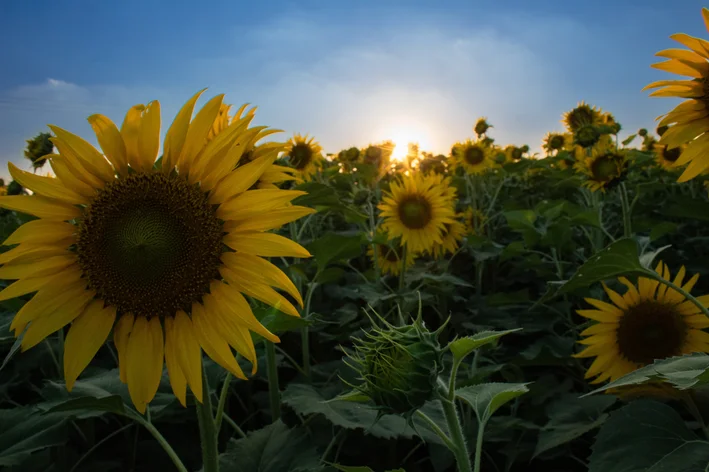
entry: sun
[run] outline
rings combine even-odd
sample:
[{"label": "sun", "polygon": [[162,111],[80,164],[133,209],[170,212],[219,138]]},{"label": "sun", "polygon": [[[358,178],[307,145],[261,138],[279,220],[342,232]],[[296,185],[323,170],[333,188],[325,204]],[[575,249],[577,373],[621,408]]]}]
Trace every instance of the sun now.
[{"label": "sun", "polygon": [[426,131],[420,126],[402,126],[400,127],[392,127],[382,134],[383,138],[392,142],[395,146],[391,156],[391,160],[400,162],[404,161],[409,151],[409,145],[414,144],[418,145],[420,149],[427,149],[429,145]]}]

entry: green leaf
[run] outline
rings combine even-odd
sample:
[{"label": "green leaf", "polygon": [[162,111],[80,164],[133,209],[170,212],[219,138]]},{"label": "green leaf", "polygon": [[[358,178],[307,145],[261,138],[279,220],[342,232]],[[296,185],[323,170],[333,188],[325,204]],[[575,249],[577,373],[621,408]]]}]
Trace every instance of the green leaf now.
[{"label": "green leaf", "polygon": [[319,272],[324,270],[328,264],[335,262],[351,259],[360,255],[363,242],[362,235],[348,236],[332,233],[328,233],[306,246],[314,257],[317,263]]},{"label": "green leaf", "polygon": [[[400,437],[411,438],[418,434],[409,426],[404,418],[396,415],[385,415],[377,419],[378,414],[377,410],[366,404],[350,401],[332,401],[322,396],[320,392],[310,385],[290,383],[282,395],[282,402],[292,407],[299,415],[323,414],[332,424],[348,429],[361,429],[367,434],[386,439],[391,439]],[[445,431],[448,431],[439,401],[425,403],[427,404],[421,409]],[[426,442],[438,444],[443,444],[440,438],[417,416],[413,416],[413,422],[417,431]]]},{"label": "green leaf", "polygon": [[688,197],[677,197],[675,203],[664,205],[659,209],[660,213],[675,218],[684,218],[692,220],[709,221],[709,203],[705,201]]},{"label": "green leaf", "polygon": [[605,391],[609,389],[658,382],[666,382],[678,389],[684,390],[709,384],[709,355],[702,353],[695,353],[687,355],[674,357],[666,359],[657,360],[652,364],[645,366],[630,373],[585,395],[586,396]]},{"label": "green leaf", "polygon": [[535,212],[531,210],[514,210],[503,212],[503,213],[510,228],[522,234],[526,244],[531,245],[538,240],[540,234],[534,224],[537,218],[537,216]]},{"label": "green leaf", "polygon": [[481,423],[486,423],[499,408],[508,402],[520,396],[529,391],[528,387],[529,383],[486,383],[458,389],[455,391],[456,396],[468,403],[473,409]]},{"label": "green leaf", "polygon": [[230,441],[224,453],[220,455],[219,462],[221,472],[281,472],[290,471],[294,472],[303,471],[318,465],[320,457],[317,453],[315,447],[308,444],[308,433],[301,428],[289,429],[282,421],[278,421],[256,431],[249,433],[246,438]]},{"label": "green leaf", "polygon": [[[286,332],[299,330],[302,327],[311,324],[307,319],[288,315],[272,307],[262,305],[253,307],[253,312],[255,316],[263,326],[274,334],[278,334]],[[253,339],[262,339],[261,337],[252,333]]]},{"label": "green leaf", "polygon": [[688,429],[684,421],[674,409],[662,403],[649,400],[640,400],[631,403],[613,413],[602,427],[593,446],[588,472],[704,472],[709,460],[709,442],[700,439]]},{"label": "green leaf", "polygon": [[34,407],[21,407],[12,409],[0,409],[0,463],[0,467],[7,467],[21,464],[31,453],[53,446],[63,445],[68,440],[65,425],[66,418],[59,415],[42,415]]},{"label": "green leaf", "polygon": [[629,136],[624,140],[622,142],[623,146],[627,146],[629,144],[635,139],[637,135],[635,134],[633,134]]},{"label": "green leaf", "polygon": [[[337,464],[331,464],[334,468],[340,471],[347,472],[375,472],[371,468],[363,466],[344,466]],[[392,469],[384,472],[407,472],[402,468],[397,469]]]},{"label": "green leaf", "polygon": [[522,330],[520,328],[502,331],[485,331],[477,333],[473,336],[469,336],[457,339],[451,342],[448,347],[456,360],[460,360],[462,359],[475,350],[484,345],[496,342],[500,338],[505,335]]},{"label": "green leaf", "polygon": [[327,185],[315,182],[306,182],[295,187],[293,189],[308,192],[308,194],[300,196],[291,202],[295,205],[315,207],[316,206],[330,206],[339,204],[340,200],[335,190],[331,187]]},{"label": "green leaf", "polygon": [[623,275],[648,275],[648,270],[642,265],[638,255],[638,246],[634,239],[624,238],[614,242],[591,257],[587,262],[583,264],[569,280],[562,283],[555,292],[553,290],[547,293],[538,303],[542,303],[556,296],[581,288],[585,288],[596,282]]},{"label": "green leaf", "polygon": [[583,211],[576,213],[571,216],[570,220],[573,225],[592,226],[592,227],[601,228],[601,224],[598,212],[593,210],[589,210],[587,211]]},{"label": "green leaf", "polygon": [[665,221],[657,224],[653,226],[650,232],[650,240],[654,241],[668,234],[673,233],[676,231],[679,225],[675,223]]},{"label": "green leaf", "polygon": [[0,371],[2,371],[13,357],[20,351],[21,345],[22,340],[24,335],[24,330],[17,338],[8,352],[0,366]]},{"label": "green leaf", "polygon": [[45,413],[66,412],[86,412],[90,413],[95,411],[108,412],[124,415],[125,411],[123,400],[119,395],[112,395],[99,398],[86,396],[67,400],[52,407]]}]

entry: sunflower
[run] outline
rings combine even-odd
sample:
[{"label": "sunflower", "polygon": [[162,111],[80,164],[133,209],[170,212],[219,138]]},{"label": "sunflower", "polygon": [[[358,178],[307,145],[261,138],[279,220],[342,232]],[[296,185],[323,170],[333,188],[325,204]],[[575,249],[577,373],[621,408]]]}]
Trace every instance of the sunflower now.
[{"label": "sunflower", "polygon": [[669,149],[667,145],[659,144],[654,144],[653,150],[655,155],[656,163],[663,168],[667,170],[676,170],[676,164],[681,154],[683,146],[675,148]]},{"label": "sunflower", "polygon": [[360,153],[360,158],[363,163],[372,166],[377,169],[379,174],[383,174],[389,166],[394,146],[392,142],[386,142],[376,145],[370,145]]},{"label": "sunflower", "polygon": [[504,151],[506,162],[516,162],[520,160],[524,157],[524,149],[513,145],[509,145],[505,147]]},{"label": "sunflower", "polygon": [[[627,158],[624,150],[616,150],[609,135],[604,135],[602,139],[592,148],[591,155],[579,160],[575,165],[576,171],[588,177],[583,185],[589,188],[593,191],[601,190],[602,192],[618,183],[624,174],[627,166]],[[577,158],[581,157],[580,153]]]},{"label": "sunflower", "polygon": [[599,124],[601,119],[600,110],[581,101],[575,108],[564,114],[562,122],[566,127],[569,132],[574,133],[580,129],[583,125],[595,125]]},{"label": "sunflower", "polygon": [[288,147],[285,152],[290,164],[294,170],[298,181],[303,181],[310,180],[315,173],[318,165],[323,159],[321,146],[317,143],[313,137],[309,138],[296,133],[288,143]]},{"label": "sunflower", "polygon": [[413,251],[405,251],[399,240],[390,240],[387,244],[375,243],[377,247],[377,259],[374,258],[374,249],[370,244],[367,253],[373,263],[376,263],[383,274],[399,275],[402,267],[402,259],[406,254],[406,266],[409,267],[413,265],[415,261],[416,255]]},{"label": "sunflower", "polygon": [[57,153],[48,157],[56,178],[38,176],[8,165],[13,178],[35,193],[31,196],[0,196],[0,207],[39,217],[23,225],[6,240],[4,245],[18,245],[0,256],[0,278],[17,280],[0,293],[0,301],[37,292],[17,313],[10,325],[16,336],[23,332],[22,350],[32,348],[49,335],[71,323],[65,342],[64,365],[66,384],[69,390],[111,332],[118,351],[120,379],[127,384],[131,399],[142,413],[157,391],[165,361],[173,392],[184,406],[188,384],[198,401],[202,400],[201,350],[238,378],[246,378],[234,357],[232,347],[256,368],[256,356],[250,330],[271,341],[279,341],[254,316],[243,293],[297,317],[297,309],[274,288],[285,291],[302,305],[299,291],[283,272],[261,257],[280,256],[309,257],[308,251],[290,240],[268,232],[315,210],[286,204],[305,192],[278,190],[248,190],[275,160],[284,146],[277,146],[256,160],[235,169],[243,154],[243,143],[251,131],[242,125],[249,118],[233,121],[208,143],[206,138],[221,108],[223,94],[213,98],[191,119],[200,91],[184,105],[166,133],[161,163],[155,164],[160,144],[160,104],[156,101],[130,108],[120,129],[103,114],[88,117],[103,154],[82,138],[52,125]]},{"label": "sunflower", "polygon": [[460,167],[470,174],[475,174],[483,172],[489,168],[492,164],[489,146],[485,144],[480,140],[474,141],[469,139],[464,142],[453,145],[451,160],[456,167]]},{"label": "sunflower", "polygon": [[463,218],[465,229],[466,234],[471,235],[477,235],[481,234],[487,222],[487,218],[483,212],[477,209],[470,207],[465,210],[463,214]]},{"label": "sunflower", "polygon": [[401,237],[402,244],[406,245],[408,251],[419,252],[431,250],[434,245],[443,243],[443,236],[444,224],[453,222],[454,212],[449,189],[436,175],[424,176],[416,171],[391,184],[390,189],[384,196],[378,207],[384,220],[382,226],[385,231],[393,238]]},{"label": "sunflower", "polygon": [[492,128],[492,125],[489,124],[486,117],[482,117],[477,120],[477,121],[473,129],[477,136],[479,137],[483,135],[487,132],[489,128]]},{"label": "sunflower", "polygon": [[[687,99],[661,118],[659,126],[670,126],[665,133],[661,135],[660,144],[665,144],[670,149],[676,148],[685,143],[689,143],[677,161],[678,166],[690,163],[677,181],[684,182],[693,178],[709,167],[709,103],[709,42],[702,39],[679,33],[669,37],[690,49],[668,49],[659,52],[655,55],[669,59],[663,62],[652,64],[653,68],[689,77],[689,80],[663,80],[654,82],[646,86],[643,90],[658,88],[650,96],[683,98]],[[709,10],[703,7],[702,14],[706,28],[709,30]]]},{"label": "sunflower", "polygon": [[431,250],[431,254],[436,259],[441,258],[448,254],[453,254],[458,248],[466,232],[466,226],[458,220],[455,220],[451,223],[446,223],[443,225],[442,238],[442,242],[433,246]]},{"label": "sunflower", "polygon": [[545,137],[543,143],[543,148],[548,154],[552,154],[554,151],[558,151],[564,148],[565,142],[565,137],[562,133],[557,133],[549,132]]},{"label": "sunflower", "polygon": [[[655,280],[640,276],[636,286],[623,276],[618,280],[628,288],[623,296],[603,284],[604,289],[613,304],[590,298],[585,300],[597,309],[591,310],[578,310],[579,315],[598,322],[581,332],[586,338],[578,342],[588,347],[574,356],[579,358],[596,357],[586,373],[586,378],[597,377],[592,383],[598,383],[608,380],[613,381],[639,368],[652,363],[656,360],[696,352],[709,352],[709,334],[701,330],[709,326],[709,319],[690,301],[678,292]],[[697,274],[684,283],[686,272],[683,266],[672,282],[689,292],[697,281]],[[655,271],[668,282],[671,275],[666,264],[660,261]],[[709,301],[709,294],[697,299],[705,306]]]}]

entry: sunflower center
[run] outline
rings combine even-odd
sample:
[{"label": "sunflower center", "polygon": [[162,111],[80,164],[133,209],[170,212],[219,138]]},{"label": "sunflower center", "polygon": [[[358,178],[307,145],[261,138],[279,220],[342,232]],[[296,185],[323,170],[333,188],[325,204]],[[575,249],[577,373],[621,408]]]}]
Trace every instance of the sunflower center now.
[{"label": "sunflower center", "polygon": [[559,135],[554,135],[550,140],[549,145],[552,150],[558,150],[562,148],[564,144],[564,137]]},{"label": "sunflower center", "polygon": [[656,359],[663,359],[681,354],[687,333],[687,327],[681,314],[676,311],[673,306],[664,304],[654,300],[648,300],[629,308],[620,320],[617,332],[617,336],[620,353],[630,361],[645,365],[652,363]]},{"label": "sunflower center", "polygon": [[464,160],[469,164],[474,166],[479,164],[483,162],[485,158],[485,152],[477,146],[470,146],[465,149],[464,154]]},{"label": "sunflower center", "polygon": [[604,156],[601,156],[591,163],[591,169],[594,179],[603,182],[612,181],[618,174],[618,165],[611,155]]},{"label": "sunflower center", "polygon": [[207,195],[178,176],[167,176],[161,173],[136,174],[110,183],[100,191],[85,211],[85,217],[79,226],[76,248],[79,263],[89,288],[96,291],[97,297],[118,308],[119,312],[147,316],[169,316],[180,310],[190,311],[192,303],[197,302],[208,292],[210,282],[219,276],[218,269],[222,252],[222,224],[208,200]]},{"label": "sunflower center", "polygon": [[304,170],[312,160],[313,156],[313,151],[309,145],[305,143],[300,143],[295,145],[294,145],[290,154],[290,161],[293,166],[294,167],[299,170]]},{"label": "sunflower center", "polygon": [[669,149],[668,150],[666,146],[665,147],[662,152],[662,156],[664,160],[670,162],[674,162],[678,160],[681,154],[681,151],[679,147]]},{"label": "sunflower center", "polygon": [[404,199],[400,204],[398,209],[399,217],[403,224],[405,226],[410,229],[423,229],[432,219],[432,209],[429,201],[421,195],[414,195]]}]

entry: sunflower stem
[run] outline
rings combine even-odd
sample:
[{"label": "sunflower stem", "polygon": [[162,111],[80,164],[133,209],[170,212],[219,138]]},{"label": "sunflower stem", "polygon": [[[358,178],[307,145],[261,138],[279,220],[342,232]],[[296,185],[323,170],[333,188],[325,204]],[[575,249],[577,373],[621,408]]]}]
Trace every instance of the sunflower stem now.
[{"label": "sunflower stem", "polygon": [[[153,424],[148,422],[140,415],[129,410],[125,416],[129,418],[145,427],[160,445],[170,458],[178,471],[181,472],[188,472],[188,470],[175,451]],[[218,469],[208,469],[205,467],[204,472],[218,471]]]},{"label": "sunflower stem", "polygon": [[214,418],[212,415],[211,394],[209,388],[204,367],[202,369],[203,397],[203,403],[195,402],[197,412],[203,463],[203,472],[218,472],[219,470],[217,431]]},{"label": "sunflower stem", "polygon": [[408,249],[407,248],[407,244],[402,244],[402,248],[401,267],[399,278],[399,292],[402,292],[405,286],[405,278],[407,266],[406,263]]},{"label": "sunflower stem", "polygon": [[485,422],[479,421],[477,435],[476,440],[476,444],[474,462],[474,472],[480,472],[481,468],[482,447],[485,427]]},{"label": "sunflower stem", "polygon": [[[310,349],[309,332],[309,327],[306,325],[301,328],[301,344],[302,354],[303,372],[305,376],[309,378],[311,374]],[[320,270],[318,270],[309,285],[304,302],[304,307],[302,311],[302,318],[307,319],[310,313],[311,300],[316,287],[318,286],[317,280],[320,274]]]},{"label": "sunflower stem", "polygon": [[446,420],[451,436],[451,441],[454,447],[451,450],[455,456],[459,472],[472,472],[472,468],[470,458],[463,434],[462,427],[454,401],[451,401],[446,398],[441,398],[441,402]]},{"label": "sunflower stem", "polygon": [[226,402],[228,396],[230,383],[232,379],[232,374],[229,372],[227,372],[221,390],[216,413],[215,418],[215,426],[216,432],[218,435],[221,428],[222,419],[224,415],[224,411]]},{"label": "sunflower stem", "polygon": [[620,198],[622,210],[623,220],[624,233],[624,237],[632,237],[631,217],[629,201],[627,189],[624,181],[620,185]]},{"label": "sunflower stem", "polygon": [[655,272],[653,271],[647,270],[644,275],[659,282],[664,284],[680,293],[682,295],[688,300],[692,302],[705,316],[709,318],[709,309],[702,304],[698,299],[691,295],[688,291],[684,290],[681,286],[675,284],[670,281],[665,279]]},{"label": "sunflower stem", "polygon": [[369,215],[369,219],[370,229],[372,236],[372,242],[371,242],[373,253],[374,267],[375,271],[376,281],[379,282],[381,278],[381,270],[379,266],[378,259],[379,248],[375,241],[377,234],[377,225],[374,212],[374,205],[370,202],[368,203]]},{"label": "sunflower stem", "polygon": [[[281,412],[280,407],[280,393],[279,386],[278,371],[276,363],[275,346],[272,342],[265,341],[265,345],[269,391],[269,395],[271,415],[273,422],[277,421],[280,417]],[[307,333],[307,328],[303,330]]]},{"label": "sunflower stem", "polygon": [[440,428],[436,422],[420,410],[416,410],[416,415],[426,422],[429,426],[441,439],[451,452],[455,452],[454,451],[456,447],[455,445],[444,431]]}]

